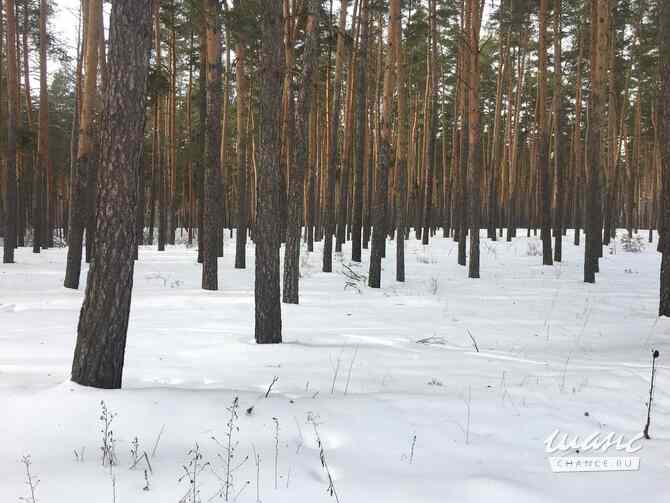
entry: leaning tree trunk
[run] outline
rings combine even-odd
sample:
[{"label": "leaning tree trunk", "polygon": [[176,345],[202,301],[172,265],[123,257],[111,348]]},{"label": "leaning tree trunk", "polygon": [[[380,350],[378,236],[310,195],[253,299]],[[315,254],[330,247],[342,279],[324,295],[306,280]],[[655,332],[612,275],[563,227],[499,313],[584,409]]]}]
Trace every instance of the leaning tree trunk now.
[{"label": "leaning tree trunk", "polygon": [[219,195],[221,173],[220,168],[221,128],[221,93],[222,73],[220,16],[217,0],[204,0],[204,6],[206,14],[207,86],[206,141],[205,146],[204,196],[203,251],[202,288],[208,290],[218,290],[218,249],[220,226],[220,208]]},{"label": "leaning tree trunk", "polygon": [[99,53],[98,48],[100,37],[99,31],[101,23],[97,16],[101,11],[100,4],[101,0],[91,0],[88,9],[87,24],[85,32],[85,75],[82,102],[77,157],[71,179],[70,210],[69,221],[67,263],[64,284],[66,288],[77,289],[79,285],[81,266],[83,237],[89,215],[89,207],[90,184],[96,183],[90,175],[94,167],[94,146],[95,140],[93,118],[95,107],[98,58]]},{"label": "leaning tree trunk", "polygon": [[80,316],[71,380],[82,385],[115,389],[121,387],[123,366],[131,298],[136,240],[135,214],[137,169],[141,158],[144,136],[145,112],[150,40],[150,0],[116,0],[112,5],[110,27],[108,77],[102,121],[101,163],[98,172],[98,187],[96,253],[89,272],[84,301]]},{"label": "leaning tree trunk", "polygon": [[284,269],[283,302],[297,304],[299,301],[299,277],[300,239],[303,219],[304,183],[305,169],[308,157],[307,146],[309,142],[309,120],[318,67],[318,41],[319,5],[318,0],[309,0],[307,4],[307,21],[305,35],[303,76],[296,111],[295,140],[295,164],[288,169],[292,170],[289,180],[287,239],[286,243]]},{"label": "leaning tree trunk", "polygon": [[5,219],[3,249],[3,264],[14,263],[14,250],[16,246],[17,224],[17,188],[16,167],[17,145],[16,127],[17,123],[16,105],[18,98],[18,75],[16,51],[16,20],[14,0],[5,0],[4,4],[6,15],[6,28],[7,88],[8,102],[7,125],[7,152],[4,181],[5,199]]},{"label": "leaning tree trunk", "polygon": [[281,330],[280,267],[279,249],[280,245],[280,199],[279,188],[280,180],[281,128],[277,120],[281,116],[284,55],[283,40],[282,0],[266,0],[262,16],[262,45],[260,67],[260,137],[258,157],[256,190],[257,196],[254,236],[256,247],[255,272],[255,339],[258,344],[282,342]]}]

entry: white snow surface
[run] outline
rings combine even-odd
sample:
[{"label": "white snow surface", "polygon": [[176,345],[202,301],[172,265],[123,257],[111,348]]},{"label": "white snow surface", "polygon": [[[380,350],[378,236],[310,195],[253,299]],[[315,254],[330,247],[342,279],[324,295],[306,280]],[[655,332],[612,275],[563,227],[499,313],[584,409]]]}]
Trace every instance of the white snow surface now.
[{"label": "white snow surface", "polygon": [[[239,396],[240,412],[233,435],[235,469],[229,501],[313,503],[333,501],[309,414],[315,419],[340,503],[497,502],[670,502],[670,321],[657,318],[660,257],[651,243],[640,253],[624,252],[619,241],[604,250],[596,285],[582,283],[583,247],[574,247],[571,232],[564,240],[564,261],[542,267],[538,237],[518,237],[511,242],[482,240],[481,279],[467,279],[467,270],[457,264],[457,243],[438,234],[427,247],[412,238],[406,244],[406,284],[395,282],[395,242],[388,243],[380,290],[345,288],[344,264],[367,276],[368,249],[362,265],[350,263],[350,245],[334,258],[334,273],[321,273],[321,243],[301,256],[300,305],[282,305],[283,345],[255,345],[253,334],[253,244],[248,245],[248,269],[234,270],[235,243],[226,232],[225,255],[219,262],[219,292],[201,291],[201,268],[196,262],[196,249],[180,244],[161,253],[143,246],[136,267],[122,390],[80,388],[68,380],[83,292],[63,289],[66,249],[50,249],[36,256],[28,247],[17,250],[17,264],[0,266],[0,503],[30,496],[21,457],[30,453],[33,472],[39,480],[37,501],[45,503],[177,503],[188,491],[188,479],[179,481],[190,450],[197,443],[208,465],[198,477],[199,500],[218,501],[225,470],[225,444],[230,404]],[[652,348],[659,349],[650,439],[643,442],[639,472],[551,473],[543,441],[556,429],[575,435],[615,432],[629,438],[642,431],[646,417]],[[101,400],[116,415],[112,424],[118,466],[101,467]],[[137,436],[141,451],[151,452],[162,429],[151,463],[150,490],[144,491],[144,464],[131,470],[131,442]],[[254,450],[260,457],[258,484]],[[275,448],[275,417],[280,427]],[[276,375],[269,397],[263,397]]]}]

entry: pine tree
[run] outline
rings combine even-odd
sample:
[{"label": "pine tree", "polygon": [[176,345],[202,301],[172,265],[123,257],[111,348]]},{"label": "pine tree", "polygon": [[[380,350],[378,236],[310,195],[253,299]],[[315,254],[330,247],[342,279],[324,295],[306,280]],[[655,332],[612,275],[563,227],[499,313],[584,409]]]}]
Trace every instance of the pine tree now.
[{"label": "pine tree", "polygon": [[101,158],[98,180],[96,254],[89,272],[84,301],[80,316],[72,370],[72,381],[83,385],[104,388],[121,388],[122,376],[132,288],[136,235],[135,218],[137,169],[142,154],[150,41],[150,0],[116,0],[111,7],[108,74],[101,125],[102,132]]},{"label": "pine tree", "polygon": [[256,247],[255,272],[255,337],[257,344],[282,343],[281,327],[280,270],[279,250],[280,246],[279,197],[281,143],[281,130],[276,119],[281,116],[284,60],[282,23],[282,0],[267,0],[262,7],[261,20],[260,89],[259,95],[260,103],[260,142],[258,148],[256,220],[253,235]]}]

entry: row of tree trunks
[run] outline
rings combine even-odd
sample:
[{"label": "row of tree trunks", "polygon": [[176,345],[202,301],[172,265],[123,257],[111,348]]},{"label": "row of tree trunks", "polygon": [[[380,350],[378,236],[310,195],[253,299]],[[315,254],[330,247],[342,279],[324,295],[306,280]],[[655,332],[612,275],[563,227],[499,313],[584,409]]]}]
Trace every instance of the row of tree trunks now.
[{"label": "row of tree trunks", "polygon": [[296,107],[295,134],[295,157],[294,162],[289,164],[288,220],[284,266],[283,302],[297,304],[299,300],[300,254],[300,241],[303,222],[304,179],[308,160],[309,130],[309,121],[316,83],[318,56],[318,44],[319,6],[317,0],[308,0],[307,4],[302,83]]},{"label": "row of tree trunks", "polygon": [[[94,183],[92,176],[95,171],[95,151],[96,137],[94,127],[95,102],[97,97],[96,87],[99,51],[100,32],[102,9],[101,0],[91,0],[85,13],[86,25],[84,41],[84,78],[76,160],[73,164],[74,169],[71,175],[71,188],[69,208],[68,251],[64,287],[75,289],[79,287],[84,232],[90,220],[91,188]],[[92,236],[87,234],[87,241],[92,241]]]},{"label": "row of tree trunks", "polygon": [[202,288],[208,290],[218,290],[218,249],[222,220],[220,201],[221,175],[220,157],[221,145],[221,86],[222,82],[221,41],[221,31],[219,5],[217,0],[204,0],[204,8],[207,20],[206,37],[207,71],[207,100],[205,158],[204,189],[204,204]]},{"label": "row of tree trunks", "polygon": [[5,211],[5,218],[3,248],[3,264],[14,263],[14,250],[16,246],[17,226],[17,179],[16,170],[17,148],[17,116],[14,104],[18,102],[18,75],[16,51],[16,17],[14,0],[4,0],[6,19],[6,31],[7,77],[7,93],[9,106],[7,112],[7,135],[6,139],[7,149],[5,164],[4,191]]}]

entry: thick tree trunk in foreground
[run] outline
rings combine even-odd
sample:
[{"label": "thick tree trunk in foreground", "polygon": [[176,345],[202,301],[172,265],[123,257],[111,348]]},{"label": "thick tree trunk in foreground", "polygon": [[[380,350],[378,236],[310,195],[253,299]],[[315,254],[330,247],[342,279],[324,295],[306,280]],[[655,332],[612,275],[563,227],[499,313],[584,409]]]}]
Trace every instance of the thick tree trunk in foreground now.
[{"label": "thick tree trunk in foreground", "polygon": [[307,146],[309,142],[309,119],[318,68],[318,40],[319,6],[317,0],[309,0],[307,4],[307,22],[305,32],[303,76],[296,110],[295,145],[295,163],[289,167],[290,173],[289,182],[287,238],[286,243],[284,267],[283,302],[297,304],[299,301],[299,282],[300,240],[303,216],[304,185],[305,169],[308,158]]},{"label": "thick tree trunk in foreground", "polygon": [[83,236],[88,222],[90,203],[90,184],[96,183],[89,174],[93,171],[95,138],[93,126],[93,118],[95,107],[98,58],[99,53],[98,46],[100,38],[99,32],[101,23],[97,15],[101,13],[100,0],[91,0],[88,9],[88,23],[85,31],[86,35],[85,68],[84,88],[83,92],[77,157],[72,175],[71,184],[67,263],[64,284],[66,288],[78,289],[79,285],[81,267]]},{"label": "thick tree trunk in foreground", "polygon": [[17,145],[16,128],[17,123],[16,108],[18,97],[18,76],[16,50],[16,21],[14,0],[5,0],[4,4],[6,15],[6,19],[7,87],[8,102],[7,121],[7,152],[4,181],[5,201],[5,218],[3,248],[3,264],[14,263],[14,250],[16,245],[17,225],[17,189],[16,166]]},{"label": "thick tree trunk in foreground", "polygon": [[663,133],[662,142],[662,172],[661,217],[660,221],[662,262],[661,261],[659,316],[670,316],[670,239],[668,235],[670,231],[670,36],[670,4],[664,2],[659,6],[660,12],[661,62],[660,72],[662,81],[660,101],[662,112],[662,129]]},{"label": "thick tree trunk in foreground", "polygon": [[277,119],[281,117],[284,56],[282,36],[282,0],[266,0],[262,16],[262,45],[260,67],[260,133],[261,137],[258,151],[256,220],[254,230],[254,239],[256,247],[255,272],[255,339],[258,344],[282,342],[281,329],[280,268],[279,250],[280,246],[280,199],[279,191],[280,177],[281,129]]},{"label": "thick tree trunk in foreground", "polygon": [[218,248],[221,216],[219,197],[221,179],[220,160],[221,138],[221,89],[222,77],[220,14],[217,0],[204,0],[207,26],[206,31],[207,71],[207,102],[204,187],[204,219],[202,288],[208,290],[218,290]]},{"label": "thick tree trunk in foreground", "polygon": [[121,383],[131,298],[136,240],[135,218],[137,169],[141,158],[144,136],[146,94],[150,41],[150,0],[114,0],[111,16],[108,78],[102,121],[101,163],[98,176],[97,228],[94,258],[89,273],[84,301],[80,316],[72,372],[72,380],[83,385],[104,388],[121,388]]}]

